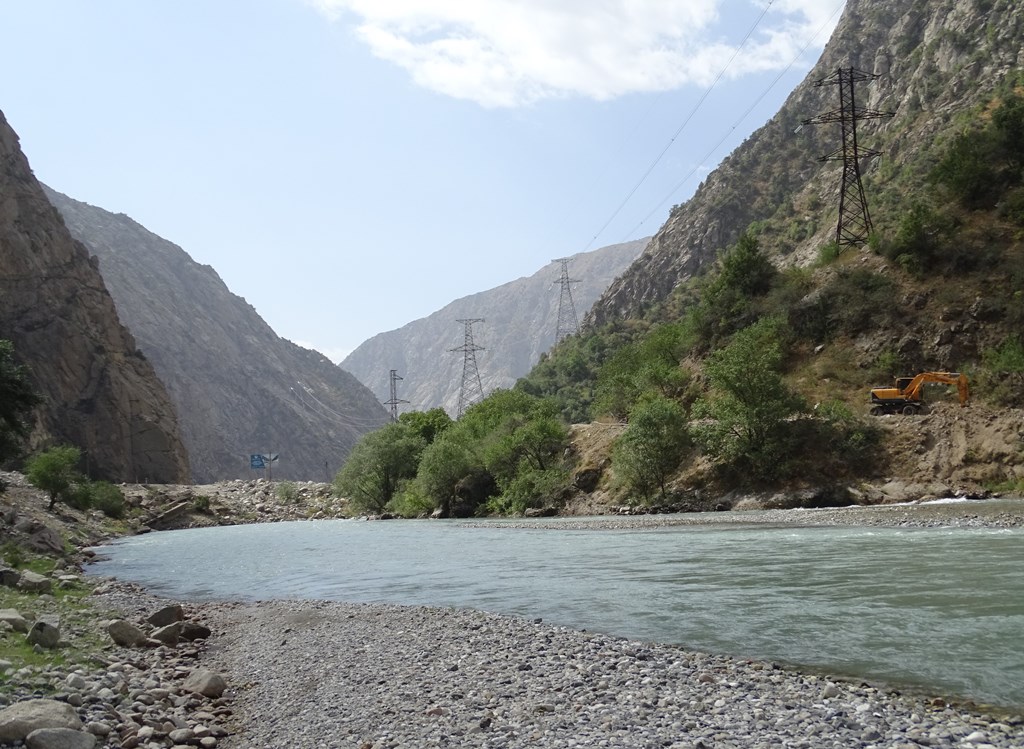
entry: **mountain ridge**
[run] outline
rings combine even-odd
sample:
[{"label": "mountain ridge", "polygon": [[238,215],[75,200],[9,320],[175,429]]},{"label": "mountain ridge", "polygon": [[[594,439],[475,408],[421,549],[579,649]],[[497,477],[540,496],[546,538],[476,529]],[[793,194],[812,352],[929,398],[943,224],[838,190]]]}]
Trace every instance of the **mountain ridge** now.
[{"label": "mountain ridge", "polygon": [[43,400],[33,413],[34,427],[27,446],[34,450],[60,443],[72,443],[83,452],[83,468],[94,477],[120,481],[178,482],[188,477],[189,465],[174,407],[156,373],[121,320],[95,264],[84,246],[74,240],[61,218],[48,201],[20,148],[19,139],[0,111],[0,337],[11,339],[16,359],[28,366],[30,383]]},{"label": "mountain ridge", "polygon": [[[409,401],[408,410],[427,410],[440,406],[455,416],[462,382],[463,356],[453,350],[464,343],[464,329],[458,319],[484,319],[473,326],[474,342],[485,348],[476,356],[484,393],[512,386],[554,343],[558,319],[561,267],[555,260],[533,274],[453,301],[434,313],[366,340],[340,363],[386,401],[389,396],[389,370],[396,369],[403,378],[398,398]],[[648,237],[570,256],[568,264],[570,279],[581,279],[572,286],[572,298],[579,320],[609,282],[643,249]]]},{"label": "mountain ridge", "polygon": [[164,381],[181,417],[183,437],[192,457],[192,478],[199,483],[252,476],[249,455],[279,453],[279,461],[271,466],[275,478],[327,480],[362,434],[387,422],[387,415],[374,396],[354,377],[320,354],[279,337],[244,298],[233,294],[213,268],[195,262],[184,249],[162,238],[130,218],[75,200],[46,186],[47,196],[62,214],[72,233],[98,257],[99,268],[124,320]]}]

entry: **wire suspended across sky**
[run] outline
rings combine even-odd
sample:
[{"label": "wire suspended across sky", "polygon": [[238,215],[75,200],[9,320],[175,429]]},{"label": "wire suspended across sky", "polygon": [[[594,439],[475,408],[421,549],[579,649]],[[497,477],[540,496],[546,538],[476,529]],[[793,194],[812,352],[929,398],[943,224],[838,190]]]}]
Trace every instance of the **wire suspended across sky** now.
[{"label": "wire suspended across sky", "polygon": [[[701,109],[710,95],[736,60],[763,21],[775,0],[769,1],[748,31],[727,62],[719,72],[710,86],[706,89],[661,151],[651,163],[643,174],[608,218],[586,244],[582,251],[588,251],[629,202],[663,159],[681,134]],[[699,163],[672,190],[655,208],[620,241],[626,241],[677,192],[679,188],[695,174],[703,163],[714,154],[767,95],[791,69],[813,43],[832,22],[835,17],[843,8],[846,0],[841,0],[827,21],[812,35],[794,58],[763,92],[755,99],[753,103]]]},{"label": "wire suspended across sky", "polygon": [[761,102],[803,56],[810,47],[825,29],[829,27],[836,16],[842,9],[846,0],[842,0],[837,6],[829,18],[808,40],[786,67],[752,103],[726,132],[723,136],[644,218],[627,233],[621,241],[626,241],[628,237],[632,236],[667,202],[671,199],[686,182],[690,180],[726,141],[736,129],[756,108]]},{"label": "wire suspended across sky", "polygon": [[587,243],[582,251],[587,252],[597,239],[617,216],[665,156],[678,137],[696,114],[745,46],[767,14],[775,0],[770,0],[765,7],[725,65],[719,72],[714,80],[701,96],[690,112],[661,151],[614,211],[601,227]]}]

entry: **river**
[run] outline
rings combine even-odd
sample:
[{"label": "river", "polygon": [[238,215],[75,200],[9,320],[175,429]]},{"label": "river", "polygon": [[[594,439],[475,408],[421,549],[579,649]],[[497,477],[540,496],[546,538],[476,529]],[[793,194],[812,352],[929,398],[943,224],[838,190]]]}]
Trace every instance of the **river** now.
[{"label": "river", "polygon": [[1024,529],[808,527],[722,524],[630,530],[536,528],[503,522],[411,521],[372,522],[329,520],[160,532],[124,539],[101,550],[105,558],[89,567],[89,572],[138,582],[161,595],[184,600],[309,598],[475,608],[636,639],[678,644],[688,649],[777,661],[805,668],[1012,707],[1024,706]]}]

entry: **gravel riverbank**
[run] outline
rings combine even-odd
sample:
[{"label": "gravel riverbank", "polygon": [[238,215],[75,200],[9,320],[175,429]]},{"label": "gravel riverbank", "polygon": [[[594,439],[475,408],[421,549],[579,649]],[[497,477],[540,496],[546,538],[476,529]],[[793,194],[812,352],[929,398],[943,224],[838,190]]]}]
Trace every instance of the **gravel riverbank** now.
[{"label": "gravel riverbank", "polygon": [[817,747],[1018,747],[1024,744],[1024,727],[1020,719],[950,706],[944,702],[782,669],[769,664],[687,652],[679,648],[624,640],[509,617],[445,609],[292,601],[215,605],[205,615],[221,633],[203,663],[228,674],[234,687],[235,733],[220,744],[231,749],[349,747],[380,749],[404,747]]}]

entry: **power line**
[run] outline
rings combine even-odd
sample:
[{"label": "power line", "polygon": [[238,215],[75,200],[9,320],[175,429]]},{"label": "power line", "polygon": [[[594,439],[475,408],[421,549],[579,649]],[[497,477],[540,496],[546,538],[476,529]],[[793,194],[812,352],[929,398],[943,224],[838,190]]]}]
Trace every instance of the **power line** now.
[{"label": "power line", "polygon": [[397,370],[391,369],[389,374],[390,386],[390,399],[383,404],[390,407],[392,422],[398,422],[398,405],[410,403],[406,400],[398,399],[397,394],[397,382],[404,379],[397,374]]},{"label": "power line", "polygon": [[461,418],[466,409],[483,399],[483,390],[476,359],[476,352],[486,349],[474,343],[472,328],[473,323],[481,323],[486,320],[482,319],[460,319],[456,321],[464,325],[464,345],[448,350],[452,352],[464,352],[463,373],[457,411],[457,418]]},{"label": "power line", "polygon": [[582,251],[587,251],[617,216],[665,156],[678,137],[700,109],[745,46],[764,18],[775,0],[769,0],[764,9],[739,44],[726,64],[719,72],[713,82],[704,92],[665,146],[607,220],[586,244]]},{"label": "power line", "polygon": [[[297,382],[297,384],[306,395],[310,399],[324,411],[334,417],[333,419],[342,424],[353,428],[368,427],[378,427],[382,425],[379,420],[361,418],[345,415],[335,410],[315,396],[313,389],[301,382]],[[304,400],[294,388],[291,390],[298,396],[300,401]],[[327,415],[321,413],[322,417]]]},{"label": "power line", "polygon": [[556,344],[568,336],[579,334],[579,323],[571,293],[571,284],[579,282],[569,278],[568,269],[569,258],[562,258],[552,261],[561,263],[561,273],[559,279],[555,282],[561,285],[555,341]]},{"label": "power line", "polygon": [[816,82],[814,86],[838,85],[840,93],[840,108],[803,121],[804,125],[839,123],[841,134],[841,148],[819,158],[821,162],[836,160],[843,162],[839,200],[839,214],[836,232],[836,242],[839,247],[864,244],[873,230],[861,177],[860,162],[862,158],[880,155],[878,151],[859,147],[857,135],[857,121],[893,117],[895,113],[857,108],[855,93],[855,83],[876,81],[880,76],[851,68],[837,68],[833,74]]},{"label": "power line", "polygon": [[778,84],[801,58],[820,35],[832,22],[836,15],[842,10],[844,3],[840,2],[829,18],[808,40],[786,67],[754,101],[725,133],[722,137],[696,164],[665,196],[644,218],[619,240],[623,242],[633,235],[667,202],[673,197],[683,185],[691,179],[700,169],[729,138],[736,129],[757,107],[763,100]]}]

